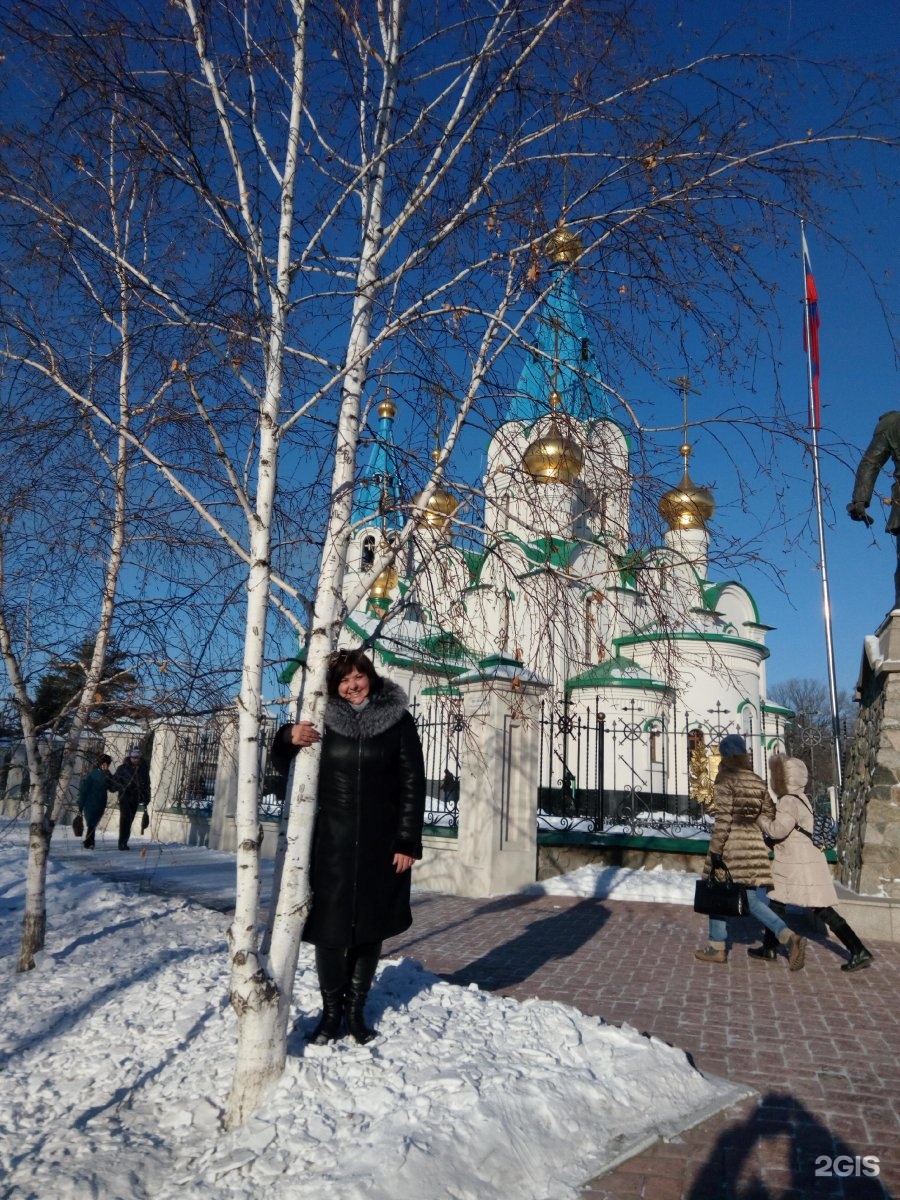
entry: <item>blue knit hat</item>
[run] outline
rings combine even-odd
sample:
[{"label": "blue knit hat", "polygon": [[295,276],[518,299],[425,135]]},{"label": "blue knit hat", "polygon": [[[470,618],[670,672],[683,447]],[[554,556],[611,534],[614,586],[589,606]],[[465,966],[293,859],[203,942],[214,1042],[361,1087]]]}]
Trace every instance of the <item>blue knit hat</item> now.
[{"label": "blue knit hat", "polygon": [[747,755],[747,748],[744,738],[739,734],[729,734],[719,743],[719,752],[722,757],[733,757]]}]

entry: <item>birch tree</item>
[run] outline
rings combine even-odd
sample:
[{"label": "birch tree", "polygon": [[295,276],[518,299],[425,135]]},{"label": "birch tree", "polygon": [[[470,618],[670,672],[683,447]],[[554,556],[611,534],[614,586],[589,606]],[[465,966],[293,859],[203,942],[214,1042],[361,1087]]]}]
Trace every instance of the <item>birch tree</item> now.
[{"label": "birch tree", "polygon": [[[97,112],[111,115],[126,154],[165,203],[145,216],[139,253],[100,234],[59,196],[7,171],[2,198],[24,222],[61,231],[75,250],[103,256],[128,282],[130,301],[155,317],[160,344],[175,348],[158,421],[138,434],[88,395],[69,393],[77,412],[123,439],[212,528],[243,571],[246,601],[239,707],[237,906],[229,934],[231,1001],[238,1018],[238,1051],[226,1121],[241,1123],[284,1068],[293,979],[309,900],[307,870],[319,752],[304,751],[293,773],[284,867],[267,952],[259,941],[258,760],[268,618],[272,606],[304,628],[308,656],[302,718],[322,723],[326,662],[347,615],[417,527],[414,507],[394,544],[383,547],[353,595],[345,595],[344,579],[361,436],[370,406],[386,385],[407,400],[407,465],[423,506],[465,448],[467,427],[490,425],[512,387],[528,324],[550,285],[539,268],[541,239],[560,217],[580,233],[585,248],[577,266],[608,340],[607,383],[616,397],[616,359],[653,374],[670,347],[710,368],[734,372],[758,346],[773,299],[759,270],[757,247],[779,245],[799,209],[815,215],[809,187],[829,173],[829,154],[848,141],[891,142],[879,124],[877,83],[863,84],[846,102],[832,95],[818,129],[797,129],[784,89],[798,67],[794,59],[712,51],[647,57],[632,6],[577,0],[461,4],[448,13],[411,1],[290,0],[282,5],[177,0],[155,19],[107,2],[76,18],[25,2],[12,28],[21,54],[38,53],[54,104],[51,143],[90,157]],[[297,586],[287,544],[304,528],[320,548],[308,592]],[[39,346],[17,364],[58,383],[51,353]],[[426,465],[439,414],[435,397],[446,394],[435,464]],[[202,481],[191,457],[203,453]],[[284,484],[301,484],[299,503]]]}]

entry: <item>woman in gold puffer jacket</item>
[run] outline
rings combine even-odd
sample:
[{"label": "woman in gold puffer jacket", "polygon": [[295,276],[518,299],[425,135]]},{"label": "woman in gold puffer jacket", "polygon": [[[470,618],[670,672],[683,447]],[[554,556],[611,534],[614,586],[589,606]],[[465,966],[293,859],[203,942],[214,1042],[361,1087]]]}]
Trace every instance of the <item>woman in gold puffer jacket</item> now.
[{"label": "woman in gold puffer jacket", "polygon": [[[704,878],[709,878],[712,872],[727,869],[735,883],[745,886],[750,913],[787,948],[791,969],[798,969],[804,964],[805,940],[792,933],[781,917],[770,909],[763,890],[773,885],[768,851],[756,822],[761,817],[774,816],[775,808],[764,781],[752,771],[744,737],[731,733],[720,742],[721,765],[715,781],[715,820],[704,870]],[[724,964],[727,960],[726,944],[727,926],[723,918],[709,917],[709,945],[695,952],[697,961]]]}]

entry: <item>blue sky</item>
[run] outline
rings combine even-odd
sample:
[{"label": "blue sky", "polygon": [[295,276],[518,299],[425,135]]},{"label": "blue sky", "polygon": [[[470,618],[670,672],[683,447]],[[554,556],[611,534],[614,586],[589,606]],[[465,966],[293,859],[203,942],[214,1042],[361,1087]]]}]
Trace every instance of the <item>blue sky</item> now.
[{"label": "blue sky", "polygon": [[[821,197],[835,206],[836,220],[826,229],[807,228],[807,239],[820,299],[821,392],[823,411],[820,458],[826,522],[825,544],[831,593],[837,685],[852,692],[858,674],[864,635],[874,632],[893,603],[894,538],[884,532],[885,511],[877,497],[890,495],[890,464],[879,480],[871,508],[876,524],[870,532],[846,516],[856,465],[881,412],[900,407],[895,339],[898,308],[897,257],[897,205],[877,177],[891,162],[863,150],[846,156],[846,180],[855,184],[848,195]],[[764,565],[742,564],[736,572],[758,601],[762,621],[776,627],[770,637],[769,685],[794,676],[827,679],[821,581],[815,535],[811,457],[800,445],[782,445],[770,479],[762,481],[747,513],[740,511],[733,468],[713,431],[699,427],[688,435],[695,446],[690,468],[695,481],[712,486],[719,506],[712,524],[713,552],[732,536],[754,540],[771,516],[777,490],[783,489],[788,526],[774,521],[764,540]],[[900,46],[900,22],[896,5],[886,0],[775,3],[764,12],[739,5],[709,5],[691,0],[681,5],[685,28],[704,29],[714,11],[716,24],[736,15],[727,45],[745,40],[742,10],[767,31],[763,47],[777,53],[805,37],[804,49],[817,57],[845,56],[865,65],[896,56]],[[773,327],[774,361],[760,362],[753,396],[715,380],[696,383],[701,394],[691,399],[690,420],[704,421],[738,405],[753,404],[762,417],[775,408],[777,390],[786,409],[800,419],[807,406],[806,361],[802,346],[802,276],[799,224],[794,257],[772,256],[769,270],[781,286],[780,329]],[[679,434],[672,432],[672,478],[677,482]],[[664,402],[665,381],[650,399]],[[673,420],[681,407],[672,395]],[[671,378],[683,372],[673,361]],[[710,574],[723,573],[717,563]]]}]

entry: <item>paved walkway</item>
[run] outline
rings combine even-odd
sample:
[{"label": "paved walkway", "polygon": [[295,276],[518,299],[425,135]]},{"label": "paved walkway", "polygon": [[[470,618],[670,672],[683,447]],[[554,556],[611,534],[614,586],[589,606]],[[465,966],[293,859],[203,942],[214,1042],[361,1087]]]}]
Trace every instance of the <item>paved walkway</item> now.
[{"label": "paved walkway", "polygon": [[[727,967],[695,963],[692,950],[703,942],[703,922],[685,906],[547,897],[512,896],[478,901],[415,893],[413,929],[385,945],[385,954],[411,956],[447,979],[518,997],[562,1001],[613,1023],[624,1023],[685,1049],[700,1069],[751,1085],[759,1095],[670,1142],[654,1146],[585,1188],[585,1200],[771,1200],[900,1197],[900,946],[873,942],[877,962],[852,976],[838,970],[844,953],[813,932],[804,971],[790,974],[782,957],[773,965],[750,960],[745,952],[754,930],[735,926],[739,938]],[[147,854],[119,855],[109,843],[92,856],[91,868],[155,891],[187,895],[226,910],[233,858],[200,849],[146,847]],[[55,839],[53,854],[84,864],[84,853]],[[879,1177],[867,1175],[866,1155],[878,1158]]]}]

